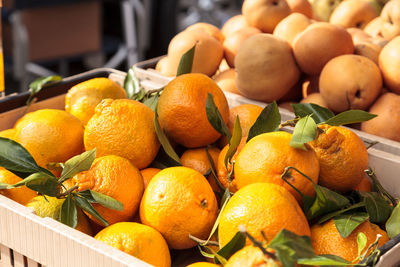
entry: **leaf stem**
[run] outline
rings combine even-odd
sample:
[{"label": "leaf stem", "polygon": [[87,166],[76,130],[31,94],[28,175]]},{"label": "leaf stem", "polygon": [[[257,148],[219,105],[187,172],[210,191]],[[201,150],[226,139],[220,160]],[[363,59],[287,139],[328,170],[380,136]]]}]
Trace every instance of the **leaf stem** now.
[{"label": "leaf stem", "polygon": [[219,247],[219,242],[210,240],[204,240],[196,237],[190,234],[189,233],[189,238],[194,241],[198,243],[200,246],[204,246],[208,245],[217,246]]},{"label": "leaf stem", "polygon": [[382,196],[387,198],[393,205],[394,206],[396,206],[398,201],[386,191],[382,185],[381,185],[374,172],[370,167],[369,169],[365,170],[365,173],[372,179],[374,184],[377,188],[378,191]]},{"label": "leaf stem", "polygon": [[288,120],[280,124],[279,127],[280,129],[286,126],[295,127],[297,122],[302,118],[299,117],[297,117],[291,120]]},{"label": "leaf stem", "polygon": [[239,228],[239,231],[246,237],[248,237],[253,244],[254,246],[258,247],[262,251],[264,255],[266,255],[271,258],[275,260],[276,260],[276,255],[273,253],[269,252],[264,248],[262,243],[258,241],[249,233],[247,231],[243,225],[242,224]]},{"label": "leaf stem", "polygon": [[61,193],[57,195],[57,198],[61,198],[66,196],[73,192],[75,190],[79,188],[79,187],[80,186],[76,185],[72,187],[66,191]]}]

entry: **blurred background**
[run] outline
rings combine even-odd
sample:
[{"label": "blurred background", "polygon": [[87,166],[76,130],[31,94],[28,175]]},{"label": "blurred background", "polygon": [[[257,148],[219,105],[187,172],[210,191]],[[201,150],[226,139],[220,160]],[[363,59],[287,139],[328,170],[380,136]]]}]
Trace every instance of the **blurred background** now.
[{"label": "blurred background", "polygon": [[219,27],[230,17],[239,13],[243,0],[3,0],[2,17],[2,32],[4,56],[5,86],[7,94],[28,90],[29,83],[38,77],[58,74],[65,77],[98,67],[110,67],[125,71],[136,62],[166,54],[169,42],[174,35],[188,26],[200,21],[211,23]]}]

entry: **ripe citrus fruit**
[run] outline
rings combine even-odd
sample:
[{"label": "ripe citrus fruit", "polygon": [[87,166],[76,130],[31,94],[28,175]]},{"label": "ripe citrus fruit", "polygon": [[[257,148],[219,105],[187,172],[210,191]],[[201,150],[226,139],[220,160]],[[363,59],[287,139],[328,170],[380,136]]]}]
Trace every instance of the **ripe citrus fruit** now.
[{"label": "ripe citrus fruit", "polygon": [[[206,175],[211,170],[212,166],[209,159],[205,148],[199,148],[195,149],[189,149],[184,152],[181,157],[181,162],[183,166],[193,169],[199,172],[203,175]],[[217,166],[218,157],[220,152],[219,148],[213,147],[208,148],[208,152],[215,167]],[[216,183],[212,173],[210,173],[207,178],[211,186],[214,191],[220,191]]]},{"label": "ripe citrus fruit", "polygon": [[86,150],[97,149],[97,156],[116,155],[129,159],[137,168],[142,169],[147,167],[153,160],[158,152],[160,145],[155,130],[154,122],[155,114],[149,107],[135,100],[121,99],[119,100],[105,99],[96,108],[95,113],[86,126],[84,136],[84,142]]},{"label": "ripe citrus fruit", "polygon": [[[270,242],[281,229],[286,229],[300,235],[310,235],[310,229],[308,223],[304,214],[296,200],[284,187],[275,184],[267,183],[256,183],[244,187],[240,189],[234,194],[225,207],[220,216],[220,220],[218,234],[220,247],[225,246],[234,236],[238,232],[240,224],[244,226],[249,234],[259,241],[264,241],[261,231],[264,231],[266,237]],[[250,244],[249,239],[246,244]]]},{"label": "ripe citrus fruit", "polygon": [[196,30],[200,29],[205,31],[208,34],[216,39],[220,42],[223,43],[223,42],[225,38],[220,29],[217,27],[211,24],[203,22],[199,22],[194,24],[193,24],[186,28],[186,30]]},{"label": "ripe citrus fruit", "polygon": [[192,73],[194,74],[185,74],[178,77],[171,81],[165,88],[158,101],[158,112],[161,125],[171,139],[189,148],[201,147],[215,142],[221,135],[212,127],[207,118],[206,109],[207,94],[213,95],[214,101],[224,121],[228,122],[229,110],[226,98],[222,91],[214,81],[205,75]]},{"label": "ripe citrus fruit", "polygon": [[[91,190],[107,195],[119,201],[123,204],[123,211],[112,210],[98,204],[93,204],[93,206],[105,220],[107,220],[110,225],[117,222],[126,221],[132,218],[135,214],[139,206],[144,187],[142,177],[138,169],[130,163],[130,161],[121,157],[112,155],[97,158],[93,163],[90,169],[79,173],[72,178],[68,185],[69,187],[78,186],[78,191]],[[89,218],[101,225],[93,216],[89,215]]]},{"label": "ripe citrus fruit", "polygon": [[248,245],[243,248],[230,257],[228,261],[224,266],[227,267],[264,267],[283,266],[279,262],[275,261],[268,257],[268,255],[264,255],[261,249],[252,245]]},{"label": "ripe citrus fruit", "polygon": [[14,140],[15,138],[16,130],[13,128],[9,129],[5,129],[7,130],[0,131],[0,137],[2,137]]},{"label": "ripe citrus fruit", "polygon": [[343,238],[338,231],[333,220],[332,219],[322,224],[316,224],[311,227],[311,238],[312,244],[317,254],[331,254],[339,256],[349,261],[353,261],[358,255],[357,235],[360,231],[365,234],[367,238],[366,249],[371,244],[376,241],[378,234],[382,235],[378,243],[380,247],[389,240],[387,234],[376,225],[367,221],[358,226],[347,238]]},{"label": "ripe citrus fruit", "polygon": [[94,78],[80,83],[74,86],[70,89],[66,95],[65,100],[65,110],[81,120],[82,124],[86,125],[88,121],[93,115],[95,111],[96,106],[104,99],[108,98],[115,99],[126,98],[127,96],[125,90],[117,83],[110,79],[102,77],[103,78]]},{"label": "ripe citrus fruit", "polygon": [[[65,199],[60,199],[53,197],[46,196],[46,198],[42,196],[36,196],[29,201],[26,206],[34,210],[36,215],[43,217],[49,217],[58,220],[60,219],[61,209],[63,203],[64,203]],[[75,228],[76,230],[80,231],[89,235],[94,235],[92,230],[88,219],[81,210],[77,207],[77,224]]]},{"label": "ripe citrus fruit", "polygon": [[357,135],[347,128],[334,126],[322,125],[318,127],[324,132],[318,134],[317,139],[309,143],[315,151],[320,164],[319,184],[326,187],[343,192],[349,191],[360,183],[362,178],[365,176],[364,170],[368,169],[368,152],[362,140]]},{"label": "ripe citrus fruit", "polygon": [[372,187],[371,182],[367,177],[363,177],[361,181],[353,190],[368,192],[371,192]]},{"label": "ripe citrus fruit", "polygon": [[233,132],[234,124],[236,120],[236,117],[239,116],[240,125],[242,130],[242,136],[248,136],[249,131],[255,122],[262,111],[263,109],[262,107],[252,104],[242,104],[237,106],[230,109],[229,117],[228,126],[231,132]]},{"label": "ripe citrus fruit", "polygon": [[161,169],[155,168],[148,168],[140,170],[141,175],[142,175],[144,186],[144,188],[146,188],[151,179],[155,176],[154,175],[161,171]]},{"label": "ripe citrus fruit", "polygon": [[[36,192],[24,186],[21,187],[17,188],[0,190],[0,194],[5,196],[21,204],[22,205],[26,205],[33,197],[38,196]],[[0,167],[0,183],[4,183],[13,185],[21,181],[22,179],[4,168]]]},{"label": "ripe citrus fruit", "polygon": [[170,248],[177,249],[184,249],[192,247],[197,244],[189,238],[189,234],[202,239],[207,238],[216,219],[217,215],[217,203],[216,198],[212,189],[205,177],[195,170],[185,167],[172,167],[163,170],[154,176],[148,185],[143,196],[140,206],[140,216],[142,223],[153,227],[161,233],[167,241]]},{"label": "ripe citrus fruit", "polygon": [[123,251],[137,258],[157,267],[167,267],[171,266],[171,259],[168,247],[166,242],[162,235],[156,230],[151,227],[141,224],[133,222],[120,222],[107,227],[100,231],[94,238],[105,243],[106,244]]},{"label": "ripe citrus fruit", "polygon": [[[217,166],[216,165],[217,171],[217,175],[218,179],[223,187],[226,188],[230,187],[229,188],[230,192],[235,193],[238,189],[236,183],[235,176],[234,172],[233,172],[231,177],[228,177],[228,172],[229,174],[232,170],[232,166],[233,165],[228,162],[226,167],[224,160],[225,161],[226,154],[229,148],[229,144],[228,143],[221,151],[218,157]],[[246,141],[247,137],[242,137],[241,141],[236,151],[231,160],[233,162],[236,160],[237,156],[243,148],[246,143]]]},{"label": "ripe citrus fruit", "polygon": [[362,29],[372,20],[379,15],[373,5],[369,1],[363,0],[351,0],[347,1],[342,1],[333,11],[328,21],[333,24],[339,25],[346,28],[355,27]]},{"label": "ripe citrus fruit", "polygon": [[242,28],[247,27],[249,26],[244,16],[242,15],[236,15],[227,20],[224,24],[221,30],[222,34],[226,37],[232,33]]},{"label": "ripe citrus fruit", "polygon": [[302,14],[298,13],[293,13],[288,16],[279,22],[279,23],[275,28],[273,34],[274,35],[289,42],[292,46],[296,36],[307,28],[312,22],[310,18]]},{"label": "ripe citrus fruit", "polygon": [[[319,165],[316,153],[310,148],[306,151],[294,148],[290,146],[291,134],[283,131],[272,132],[259,135],[251,139],[243,148],[237,157],[234,167],[236,184],[239,189],[249,184],[260,182],[268,182],[277,184],[282,186],[292,193],[299,202],[301,198],[299,194],[280,177],[284,172],[286,167],[291,166],[296,168],[311,178],[316,183],[318,182],[319,170]],[[315,193],[312,183],[295,170],[290,170],[289,174],[286,178],[289,182],[305,195],[313,196]]]},{"label": "ripe citrus fruit", "polygon": [[80,120],[67,112],[62,110],[50,109],[43,109],[28,113],[18,120],[15,126],[16,131],[15,140],[27,149],[33,157],[39,166],[46,168],[46,164],[53,162],[64,162],[74,156],[83,152],[83,133],[84,129]]}]

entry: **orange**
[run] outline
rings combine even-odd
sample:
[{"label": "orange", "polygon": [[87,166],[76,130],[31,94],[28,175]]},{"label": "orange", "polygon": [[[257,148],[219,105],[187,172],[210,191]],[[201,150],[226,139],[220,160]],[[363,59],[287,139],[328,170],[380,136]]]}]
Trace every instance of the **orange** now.
[{"label": "orange", "polygon": [[236,15],[227,20],[224,24],[221,30],[222,34],[226,37],[232,33],[245,27],[249,26],[244,16],[242,15]]},{"label": "orange", "polygon": [[[90,169],[79,173],[72,178],[68,187],[78,186],[78,191],[91,190],[107,195],[117,200],[123,204],[123,210],[121,211],[113,210],[97,204],[93,204],[93,206],[105,220],[107,220],[110,225],[118,222],[130,220],[135,214],[138,208],[144,189],[142,177],[138,169],[130,163],[128,159],[113,155],[98,157],[93,163]],[[89,218],[99,224],[101,223],[89,214]]]},{"label": "orange", "polygon": [[242,136],[248,136],[249,131],[252,126],[255,122],[260,114],[262,112],[263,108],[257,105],[251,104],[242,104],[230,109],[229,117],[228,126],[231,132],[233,131],[235,120],[236,122],[236,117],[239,116],[239,119],[242,131]]},{"label": "orange", "polygon": [[[48,217],[52,218],[56,220],[60,220],[61,209],[63,202],[64,204],[65,199],[58,199],[54,197],[46,196],[46,199],[42,196],[36,196],[29,201],[26,205],[27,207],[32,209],[35,213],[37,215],[41,217]],[[77,224],[75,228],[77,230],[92,236],[93,234],[89,220],[85,215],[80,208],[77,208]]]},{"label": "orange", "polygon": [[[319,170],[319,165],[317,156],[313,149],[307,146],[307,151],[291,147],[289,144],[292,136],[290,133],[280,131],[278,132],[272,132],[259,135],[251,139],[244,147],[237,157],[235,165],[235,178],[238,189],[250,184],[260,182],[265,182],[274,183],[282,186],[292,193],[299,202],[301,198],[299,194],[280,177],[287,166],[291,166],[295,167],[303,173],[307,175],[316,183],[318,182]],[[287,180],[300,191],[304,194],[311,196],[315,193],[312,183],[295,170],[290,170]]]},{"label": "orange", "polygon": [[170,248],[175,249],[184,249],[193,247],[197,244],[189,238],[189,234],[201,239],[207,238],[217,217],[217,200],[211,187],[204,176],[200,173],[192,169],[185,167],[171,167],[163,170],[154,176],[148,185],[144,193],[140,206],[140,216],[142,223],[151,226],[160,232],[166,240]]},{"label": "orange", "polygon": [[279,262],[275,261],[268,257],[268,255],[264,255],[261,249],[252,245],[248,245],[243,248],[230,257],[228,261],[224,266],[227,267],[268,267],[283,266]]},{"label": "orange", "polygon": [[368,192],[371,192],[372,186],[371,182],[367,177],[363,177],[361,181],[353,190]]},{"label": "orange", "polygon": [[[261,233],[262,230],[269,242],[284,228],[299,235],[310,235],[310,228],[303,212],[296,200],[284,187],[275,184],[267,183],[254,183],[238,190],[229,201],[220,215],[220,220],[218,234],[220,247],[225,246],[234,236],[239,231],[239,226],[243,225],[246,229],[256,240],[263,241],[264,239]],[[247,244],[252,243],[248,239]]]},{"label": "orange", "polygon": [[105,228],[96,235],[94,238],[120,250],[148,263],[157,267],[167,267],[171,266],[171,259],[169,250],[166,241],[159,232],[151,227],[133,222],[122,222],[111,225]]},{"label": "orange", "polygon": [[313,18],[313,8],[311,4],[308,0],[287,0],[287,2],[291,10],[291,13],[300,13],[306,16],[311,19]]},{"label": "orange", "polygon": [[15,125],[16,133],[14,139],[27,149],[36,161],[39,166],[46,168],[47,163],[56,162],[64,162],[74,156],[84,151],[83,142],[83,133],[84,129],[80,120],[67,112],[62,110],[50,109],[43,109],[25,114]]},{"label": "orange", "polygon": [[214,142],[220,137],[220,134],[212,127],[207,118],[206,109],[207,94],[213,95],[214,101],[224,121],[228,122],[229,110],[226,98],[222,91],[215,82],[204,74],[198,74],[192,73],[182,75],[174,79],[166,86],[158,101],[158,112],[161,125],[172,140],[188,148],[192,148],[205,146]]},{"label": "orange", "polygon": [[[38,196],[36,192],[24,186],[21,187],[12,189],[8,189],[0,190],[0,194],[13,200],[21,204],[22,205],[26,205],[33,197]],[[22,179],[4,168],[0,167],[0,183],[4,183],[13,185],[21,181]]]},{"label": "orange", "polygon": [[331,254],[339,256],[349,261],[353,261],[358,255],[357,235],[360,231],[365,234],[367,238],[366,248],[377,240],[377,234],[382,235],[378,243],[380,247],[389,240],[387,234],[376,225],[367,221],[358,226],[347,238],[343,238],[338,231],[334,223],[333,219],[332,219],[322,224],[316,224],[311,227],[311,238],[312,244],[317,254]]},{"label": "orange", "polygon": [[[207,153],[205,148],[198,148],[196,149],[189,149],[184,152],[181,157],[181,162],[183,166],[193,169],[199,172],[203,175],[207,174],[211,170],[212,166],[208,158]],[[218,157],[220,153],[219,149],[215,147],[209,147],[208,152],[215,167],[217,166]],[[220,191],[216,183],[212,173],[207,176],[207,178],[211,186],[214,191]]]},{"label": "orange", "polygon": [[80,83],[72,87],[68,92],[65,97],[65,110],[81,120],[82,124],[86,125],[88,121],[93,115],[96,107],[103,99],[107,98],[118,99],[127,97],[125,90],[119,84],[112,80],[107,78],[94,78]]},{"label": "orange", "polygon": [[349,191],[360,183],[362,178],[365,176],[364,170],[368,169],[368,155],[367,150],[362,140],[348,128],[324,125],[318,126],[324,132],[318,134],[317,139],[309,143],[314,149],[318,158],[320,165],[319,183],[323,186],[327,187],[333,190],[337,190],[343,192]]},{"label": "orange", "polygon": [[187,267],[216,267],[221,266],[216,264],[205,262],[197,262],[186,266]]},{"label": "orange", "polygon": [[[216,167],[217,169],[217,175],[218,179],[223,187],[225,188],[229,187],[230,192],[234,193],[238,190],[237,187],[235,177],[235,173],[232,174],[232,177],[228,178],[228,170],[230,173],[232,169],[232,165],[228,162],[228,166],[226,167],[224,162],[226,154],[229,148],[229,144],[228,143],[221,151],[218,157],[218,162]],[[242,137],[241,141],[234,155],[233,156],[231,161],[234,162],[236,159],[238,155],[245,145],[246,143],[247,137],[245,136],[246,137]]]},{"label": "orange", "polygon": [[0,131],[0,137],[2,137],[14,140],[16,132],[16,129],[12,128],[10,129],[5,129],[7,130]]},{"label": "orange", "polygon": [[235,69],[228,69],[219,73],[212,78],[215,82],[223,91],[241,95],[237,88],[235,78],[236,80],[236,73]]},{"label": "orange", "polygon": [[144,186],[144,188],[146,188],[151,179],[155,176],[154,175],[161,171],[161,169],[155,168],[148,168],[140,170],[141,175],[142,175]]},{"label": "orange", "polygon": [[116,155],[129,159],[134,166],[140,169],[146,168],[154,159],[158,152],[160,145],[155,130],[154,122],[155,114],[149,107],[137,101],[133,100],[123,99],[119,100],[105,99],[96,107],[95,113],[86,126],[84,136],[84,142],[86,150],[97,149],[97,156]]}]

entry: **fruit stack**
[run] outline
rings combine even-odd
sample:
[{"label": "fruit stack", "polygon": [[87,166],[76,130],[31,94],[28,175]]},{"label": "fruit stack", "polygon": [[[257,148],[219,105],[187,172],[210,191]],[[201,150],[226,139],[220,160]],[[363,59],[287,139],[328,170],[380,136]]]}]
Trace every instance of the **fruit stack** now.
[{"label": "fruit stack", "polygon": [[[278,101],[280,106],[292,110],[291,103],[314,103],[328,108],[335,113],[353,109],[365,110],[380,116],[374,119],[354,126],[366,132],[400,142],[399,126],[400,88],[400,15],[400,1],[350,0],[342,1],[308,0],[278,0],[274,1],[256,0],[245,0],[242,7],[242,14],[233,17],[224,24],[221,30],[214,26],[206,23],[198,23],[177,34],[170,42],[167,55],[158,62],[156,69],[165,76],[175,76],[180,57],[196,43],[196,52],[194,57],[193,72],[203,73],[213,78],[223,90],[239,94],[251,99],[267,102]],[[391,127],[386,127],[389,121],[394,122]]]}]

